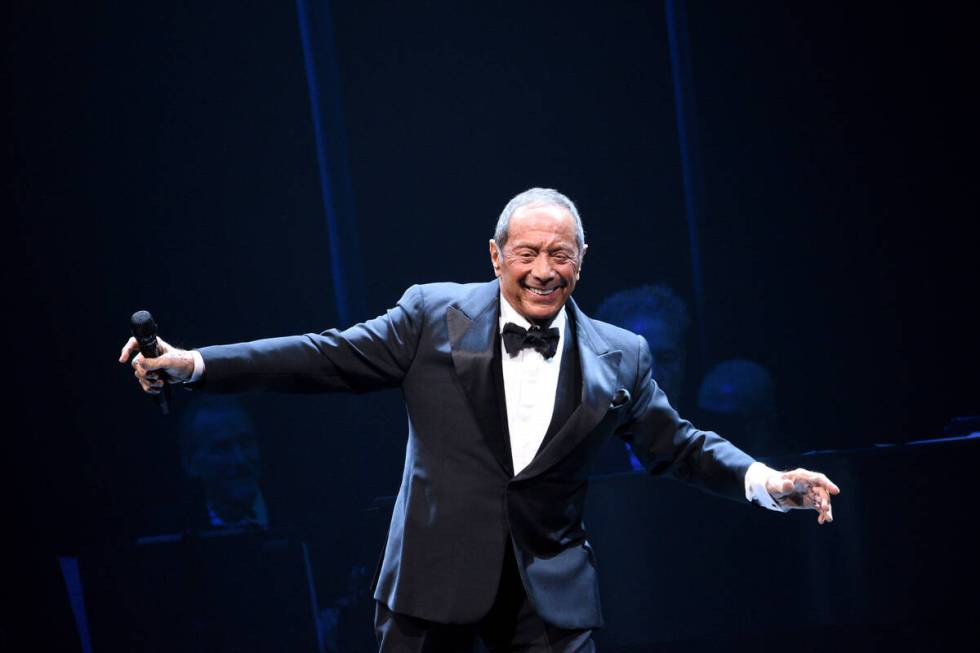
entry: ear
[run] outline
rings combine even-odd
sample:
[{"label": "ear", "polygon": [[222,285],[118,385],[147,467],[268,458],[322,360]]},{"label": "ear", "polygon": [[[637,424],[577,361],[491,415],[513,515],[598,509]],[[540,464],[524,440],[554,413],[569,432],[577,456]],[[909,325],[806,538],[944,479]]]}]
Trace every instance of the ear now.
[{"label": "ear", "polygon": [[492,266],[495,272],[495,276],[499,278],[501,276],[502,254],[494,239],[489,239],[489,249]]},{"label": "ear", "polygon": [[584,261],[584,257],[588,250],[588,244],[583,244],[583,248],[576,271],[576,280],[580,280],[581,271]]}]

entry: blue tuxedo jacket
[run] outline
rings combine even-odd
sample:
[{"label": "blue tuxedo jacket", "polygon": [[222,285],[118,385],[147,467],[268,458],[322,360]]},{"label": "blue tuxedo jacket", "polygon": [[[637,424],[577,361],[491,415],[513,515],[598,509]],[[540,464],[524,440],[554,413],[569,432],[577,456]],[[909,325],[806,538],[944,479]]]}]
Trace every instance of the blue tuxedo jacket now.
[{"label": "blue tuxedo jacket", "polygon": [[220,392],[255,388],[297,392],[361,392],[400,387],[408,410],[408,442],[403,475],[373,596],[396,612],[442,623],[475,623],[487,613],[495,597],[506,546],[512,546],[528,595],[543,620],[562,628],[595,628],[602,624],[595,560],[582,519],[590,466],[611,434],[625,439],[650,474],[669,474],[717,493],[744,500],[743,477],[753,459],[714,433],[699,431],[678,416],[652,378],[650,352],[643,337],[584,316],[572,300],[568,304],[581,371],[581,397],[576,408],[525,469],[513,476],[492,366],[498,333],[499,283],[474,284],[444,283],[412,286],[388,313],[347,329],[200,349],[206,365],[200,388]]}]

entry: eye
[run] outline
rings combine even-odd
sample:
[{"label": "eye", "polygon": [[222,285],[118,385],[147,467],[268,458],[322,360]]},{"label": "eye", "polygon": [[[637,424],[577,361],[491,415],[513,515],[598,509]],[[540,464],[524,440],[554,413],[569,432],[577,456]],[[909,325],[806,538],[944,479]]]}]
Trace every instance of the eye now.
[{"label": "eye", "polygon": [[523,263],[528,263],[532,262],[536,257],[536,252],[527,249],[523,249],[515,252],[515,256]]}]

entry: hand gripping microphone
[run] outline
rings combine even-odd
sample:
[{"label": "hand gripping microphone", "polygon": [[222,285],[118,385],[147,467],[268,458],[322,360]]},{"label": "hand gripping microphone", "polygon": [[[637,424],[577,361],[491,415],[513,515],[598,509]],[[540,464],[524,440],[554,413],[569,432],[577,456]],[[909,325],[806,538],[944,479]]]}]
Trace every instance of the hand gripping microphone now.
[{"label": "hand gripping microphone", "polygon": [[[141,310],[134,313],[131,318],[131,327],[132,333],[138,343],[140,353],[146,358],[157,358],[160,354],[157,339],[157,326],[151,314],[145,310]],[[171,397],[171,389],[164,373],[160,372],[161,378],[164,382],[162,392],[155,398],[163,414],[168,415],[170,411]]]}]

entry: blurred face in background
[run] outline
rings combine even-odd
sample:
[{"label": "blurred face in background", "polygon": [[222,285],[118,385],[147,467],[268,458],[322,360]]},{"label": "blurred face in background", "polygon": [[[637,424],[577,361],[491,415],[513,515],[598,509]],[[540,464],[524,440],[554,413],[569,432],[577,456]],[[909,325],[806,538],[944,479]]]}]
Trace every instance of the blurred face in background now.
[{"label": "blurred face in background", "polygon": [[246,417],[233,411],[219,411],[205,410],[195,416],[193,423],[193,435],[186,444],[185,465],[188,474],[199,479],[205,484],[209,499],[223,503],[250,507],[258,492],[259,467],[260,461],[258,444],[254,428]]}]

